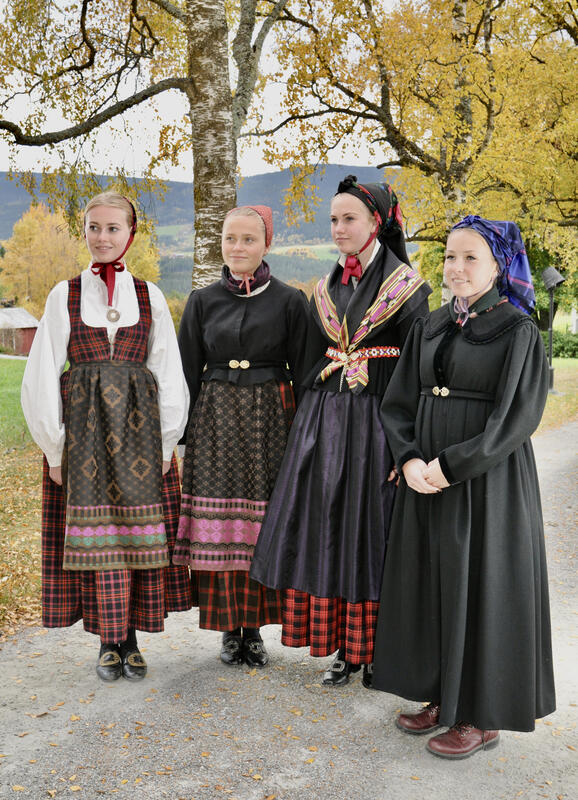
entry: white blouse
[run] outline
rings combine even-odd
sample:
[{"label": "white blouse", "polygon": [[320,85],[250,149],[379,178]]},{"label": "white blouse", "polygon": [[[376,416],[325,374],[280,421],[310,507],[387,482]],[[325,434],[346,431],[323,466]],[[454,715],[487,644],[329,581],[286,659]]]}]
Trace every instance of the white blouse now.
[{"label": "white blouse", "polygon": [[[68,281],[62,281],[55,286],[48,296],[44,313],[36,333],[25,369],[21,391],[21,402],[25,418],[33,438],[46,456],[49,466],[60,466],[65,439],[60,388],[60,377],[66,364],[70,327],[68,311]],[[174,326],[164,295],[155,284],[148,282],[152,321],[150,330],[146,363],[157,383],[162,437],[163,460],[170,461],[174,448],[184,432],[188,416],[189,394],[182,367]],[[81,273],[81,319],[89,327],[106,327],[112,348],[117,329],[137,324],[139,317],[139,306],[132,276],[128,270],[116,273],[113,307],[121,312],[120,320],[112,324],[106,317],[108,306],[106,285],[100,276],[92,274],[90,267]]]}]

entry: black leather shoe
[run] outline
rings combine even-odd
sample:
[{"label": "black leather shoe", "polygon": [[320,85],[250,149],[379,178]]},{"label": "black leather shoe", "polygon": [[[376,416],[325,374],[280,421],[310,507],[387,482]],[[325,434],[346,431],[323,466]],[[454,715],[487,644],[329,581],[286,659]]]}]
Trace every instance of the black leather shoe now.
[{"label": "black leather shoe", "polygon": [[360,670],[361,666],[352,664],[344,660],[344,653],[340,650],[330,668],[323,674],[322,684],[328,686],[345,686],[349,681],[350,675]]},{"label": "black leather shoe", "polygon": [[136,648],[121,651],[122,667],[122,674],[127,680],[134,681],[139,681],[143,679],[147,672],[147,665],[145,660],[139,650]]},{"label": "black leather shoe", "polygon": [[365,688],[370,689],[374,689],[372,684],[373,680],[373,663],[368,664],[364,664],[363,666],[362,683]]},{"label": "black leather shoe", "polygon": [[252,668],[254,667],[261,668],[265,667],[269,661],[269,658],[263,642],[259,634],[255,635],[251,635],[243,639],[243,652],[245,663]]},{"label": "black leather shoe", "polygon": [[242,635],[230,631],[223,633],[222,646],[220,654],[220,658],[222,662],[228,665],[235,665],[242,664],[244,660],[243,649],[243,644]]},{"label": "black leather shoe", "polygon": [[122,661],[118,649],[116,645],[109,645],[100,648],[99,659],[96,666],[96,672],[100,679],[109,683],[120,678],[122,674]]}]

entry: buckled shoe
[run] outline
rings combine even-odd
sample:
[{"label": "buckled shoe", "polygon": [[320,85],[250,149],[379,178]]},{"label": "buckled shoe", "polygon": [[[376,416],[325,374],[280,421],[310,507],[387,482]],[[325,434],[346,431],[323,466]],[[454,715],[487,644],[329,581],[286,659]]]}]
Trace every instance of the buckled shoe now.
[{"label": "buckled shoe", "polygon": [[469,757],[479,750],[488,750],[497,746],[499,742],[499,730],[481,730],[468,723],[460,722],[450,728],[444,733],[436,735],[429,740],[426,747],[433,754],[440,757],[450,759],[463,759]]},{"label": "buckled shoe", "polygon": [[99,658],[96,667],[96,672],[100,679],[107,682],[111,682],[120,678],[122,674],[122,662],[117,645],[102,645],[99,654]]},{"label": "buckled shoe", "polygon": [[400,714],[396,720],[396,726],[407,733],[418,735],[428,733],[440,727],[439,720],[440,707],[438,704],[430,703],[420,712],[412,714]]},{"label": "buckled shoe", "polygon": [[244,631],[243,640],[243,654],[245,662],[249,667],[263,668],[269,663],[269,657],[257,628],[255,631],[251,630],[251,632]]},{"label": "buckled shoe", "polygon": [[328,670],[323,674],[322,684],[326,686],[345,686],[349,681],[350,675],[357,672],[361,669],[361,665],[350,663],[343,658],[345,654],[343,650],[339,650],[333,662]]},{"label": "buckled shoe", "polygon": [[132,681],[138,681],[143,680],[147,672],[147,664],[144,658],[138,648],[130,649],[121,649],[122,667],[122,673],[125,679]]},{"label": "buckled shoe", "polygon": [[222,662],[228,665],[235,665],[242,664],[244,660],[243,651],[243,643],[242,636],[233,631],[228,631],[223,633],[221,650],[220,654],[220,658]]}]

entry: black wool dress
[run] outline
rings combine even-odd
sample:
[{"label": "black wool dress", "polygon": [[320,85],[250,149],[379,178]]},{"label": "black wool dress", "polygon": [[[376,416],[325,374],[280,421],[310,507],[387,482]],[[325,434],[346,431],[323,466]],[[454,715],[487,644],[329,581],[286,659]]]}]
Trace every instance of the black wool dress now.
[{"label": "black wool dress", "polygon": [[539,424],[548,391],[548,367],[539,331],[530,318],[503,300],[493,289],[471,307],[479,312],[460,328],[450,303],[416,323],[382,403],[382,418],[398,468],[414,456],[428,461],[437,457],[450,486],[434,495],[416,493],[401,478],[394,509],[385,567],[376,639],[373,686],[412,700],[441,702],[440,723],[448,727],[462,720],[482,729],[533,730],[535,719],[551,713],[555,706],[546,561],[539,487],[530,436]]}]

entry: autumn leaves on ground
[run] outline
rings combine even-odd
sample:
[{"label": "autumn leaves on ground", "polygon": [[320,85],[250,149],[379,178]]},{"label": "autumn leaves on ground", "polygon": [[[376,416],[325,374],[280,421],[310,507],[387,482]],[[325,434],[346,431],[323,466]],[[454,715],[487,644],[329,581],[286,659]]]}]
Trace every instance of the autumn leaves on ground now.
[{"label": "autumn leaves on ground", "polygon": [[[40,623],[40,573],[41,454],[30,439],[21,412],[19,402],[20,384],[25,362],[21,360],[0,359],[0,641],[15,632],[18,626]],[[554,359],[554,386],[558,394],[550,394],[539,432],[560,426],[578,417],[578,359]]]}]

